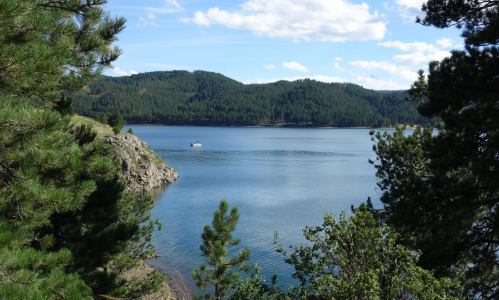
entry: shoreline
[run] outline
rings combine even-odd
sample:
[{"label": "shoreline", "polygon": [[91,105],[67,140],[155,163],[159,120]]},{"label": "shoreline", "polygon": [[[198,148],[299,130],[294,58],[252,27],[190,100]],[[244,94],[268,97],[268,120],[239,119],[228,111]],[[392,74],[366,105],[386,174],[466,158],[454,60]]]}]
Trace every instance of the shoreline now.
[{"label": "shoreline", "polygon": [[[360,126],[346,127],[324,126],[297,125],[194,125],[172,124],[127,124],[123,128],[127,126],[168,126],[191,127],[222,127],[245,128],[302,128],[325,129],[363,129],[384,130],[395,130],[397,127],[366,127]],[[406,129],[412,129],[410,130],[416,129],[417,124],[416,126],[407,126]],[[423,127],[426,125],[419,125]]]}]

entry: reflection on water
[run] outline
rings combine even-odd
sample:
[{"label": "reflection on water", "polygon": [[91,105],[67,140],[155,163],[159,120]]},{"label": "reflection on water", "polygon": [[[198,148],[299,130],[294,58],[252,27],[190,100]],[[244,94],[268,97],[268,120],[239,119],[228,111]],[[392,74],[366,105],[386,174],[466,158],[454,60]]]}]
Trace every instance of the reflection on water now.
[{"label": "reflection on water", "polygon": [[[368,163],[368,159],[373,159],[372,142],[366,129],[263,128],[178,127],[160,126],[132,126],[134,133],[146,143],[171,166],[177,170],[180,176],[176,183],[152,191],[157,202],[151,213],[153,218],[160,217],[164,230],[154,233],[153,241],[158,253],[164,256],[150,261],[150,263],[161,268],[167,273],[173,273],[176,268],[184,275],[190,284],[194,285],[190,275],[193,269],[204,262],[199,246],[202,242],[200,237],[204,225],[211,223],[213,213],[222,198],[227,199],[230,205],[237,205],[241,216],[235,235],[241,238],[240,247],[250,247],[252,261],[258,261],[264,275],[269,278],[277,271],[281,284],[292,282],[292,268],[284,263],[282,255],[275,253],[273,241],[274,229],[278,229],[282,245],[298,245],[303,242],[302,229],[306,226],[320,225],[324,214],[328,211],[338,216],[343,209],[349,211],[351,204],[358,205],[370,196],[376,205],[379,197],[376,188],[375,169]],[[189,147],[189,141],[198,140],[204,145],[198,148]]]},{"label": "reflection on water", "polygon": [[164,194],[169,187],[169,185],[164,185],[166,186],[162,186],[154,188],[146,192],[147,194],[151,196],[154,201],[158,201],[157,200],[162,198]]}]

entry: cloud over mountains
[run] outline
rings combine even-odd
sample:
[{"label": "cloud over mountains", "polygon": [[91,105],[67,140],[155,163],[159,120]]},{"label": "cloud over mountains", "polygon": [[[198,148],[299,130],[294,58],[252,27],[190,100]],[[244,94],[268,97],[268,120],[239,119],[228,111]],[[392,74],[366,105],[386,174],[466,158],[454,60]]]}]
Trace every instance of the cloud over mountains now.
[{"label": "cloud over mountains", "polygon": [[308,69],[304,66],[294,61],[290,62],[283,62],[282,64],[285,68],[298,71],[301,72],[308,72]]}]

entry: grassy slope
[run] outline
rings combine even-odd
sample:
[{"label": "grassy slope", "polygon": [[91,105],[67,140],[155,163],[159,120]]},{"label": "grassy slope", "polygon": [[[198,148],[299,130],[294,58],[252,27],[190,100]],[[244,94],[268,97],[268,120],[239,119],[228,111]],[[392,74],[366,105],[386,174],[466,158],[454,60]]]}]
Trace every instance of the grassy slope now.
[{"label": "grassy slope", "polygon": [[114,135],[112,128],[109,125],[103,124],[92,119],[78,115],[74,114],[73,119],[74,121],[79,124],[83,123],[89,125],[91,125],[93,130],[97,131],[97,137],[100,138],[110,137],[110,136]]},{"label": "grassy slope", "polygon": [[[114,133],[112,129],[109,125],[103,124],[90,118],[74,114],[73,121],[79,124],[84,123],[88,125],[91,125],[93,130],[97,132],[97,138],[105,139],[110,137],[114,135]],[[148,153],[147,159],[157,165],[166,162],[162,158],[157,155],[153,150],[148,147],[143,148]],[[125,150],[132,151],[136,151],[126,146],[120,149],[116,149],[118,153],[120,153]],[[122,130],[119,134],[128,134]]]}]

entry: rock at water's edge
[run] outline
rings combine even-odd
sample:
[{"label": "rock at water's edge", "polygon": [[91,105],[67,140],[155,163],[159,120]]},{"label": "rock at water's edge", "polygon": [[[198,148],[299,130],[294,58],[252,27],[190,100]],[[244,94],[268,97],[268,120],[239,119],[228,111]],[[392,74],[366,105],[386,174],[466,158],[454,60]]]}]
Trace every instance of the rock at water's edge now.
[{"label": "rock at water's edge", "polygon": [[175,181],[178,177],[176,170],[170,167],[156,154],[147,146],[147,144],[135,136],[123,131],[119,134],[108,138],[104,141],[113,147],[114,151],[121,163],[122,170],[120,175],[126,180],[128,189],[135,192],[144,192],[149,190]]}]

